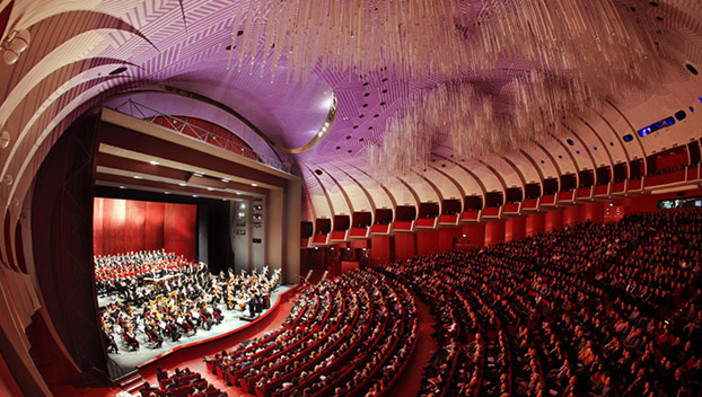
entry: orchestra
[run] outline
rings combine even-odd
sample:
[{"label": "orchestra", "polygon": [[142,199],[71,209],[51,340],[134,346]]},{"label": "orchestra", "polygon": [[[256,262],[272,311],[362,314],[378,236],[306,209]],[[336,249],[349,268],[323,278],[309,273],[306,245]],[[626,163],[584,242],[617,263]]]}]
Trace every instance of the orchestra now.
[{"label": "orchestra", "polygon": [[280,280],[280,269],[276,270],[271,274],[266,266],[258,272],[236,274],[231,268],[216,275],[211,274],[206,264],[187,261],[184,257],[162,250],[133,252],[117,255],[95,257],[96,283],[99,296],[106,303],[101,309],[101,322],[105,343],[109,353],[117,353],[121,348],[132,351],[138,350],[142,344],[150,348],[160,348],[165,340],[176,342],[182,338],[197,334],[198,330],[209,330],[222,323],[225,316],[221,308],[238,313],[239,317],[247,314],[252,319],[270,306],[270,294],[278,287]]}]

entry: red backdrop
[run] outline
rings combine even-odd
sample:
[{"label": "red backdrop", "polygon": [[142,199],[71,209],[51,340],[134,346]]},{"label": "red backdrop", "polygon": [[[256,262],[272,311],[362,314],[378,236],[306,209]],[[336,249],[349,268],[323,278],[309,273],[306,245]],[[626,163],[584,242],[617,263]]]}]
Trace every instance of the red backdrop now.
[{"label": "red backdrop", "polygon": [[187,258],[192,260],[196,259],[196,248],[197,240],[196,235],[197,209],[196,205],[151,202],[103,198],[94,198],[93,232],[93,243],[94,255],[107,255],[131,251],[159,249],[164,248],[168,251],[183,255]]}]

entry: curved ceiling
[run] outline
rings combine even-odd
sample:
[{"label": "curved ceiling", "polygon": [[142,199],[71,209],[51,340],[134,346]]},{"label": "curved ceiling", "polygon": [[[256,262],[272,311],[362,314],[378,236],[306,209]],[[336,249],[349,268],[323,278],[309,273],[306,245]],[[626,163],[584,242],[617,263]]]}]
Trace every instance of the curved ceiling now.
[{"label": "curved ceiling", "polygon": [[[295,172],[305,180],[304,216],[306,220],[400,205],[433,202],[506,191],[565,175],[630,162],[701,137],[702,121],[690,110],[687,119],[661,133],[642,138],[635,131],[684,109],[700,105],[702,83],[684,64],[702,69],[702,6],[698,0],[671,0],[663,1],[615,0],[619,7],[631,7],[642,21],[658,24],[661,40],[675,56],[675,62],[665,59],[665,78],[648,91],[615,95],[592,109],[567,116],[562,134],[482,160],[455,158],[449,131],[432,144],[430,161],[407,175],[388,181],[374,181],[368,163],[368,146],[382,141],[387,120],[402,110],[411,94],[458,76],[409,80],[400,78],[380,65],[377,71],[363,76],[321,65],[304,84],[291,82],[284,60],[275,68],[239,66],[237,44],[246,36],[240,3],[226,0],[119,0],[51,1],[0,1],[0,7],[12,6],[5,34],[16,29],[29,29],[32,42],[15,65],[0,64],[0,127],[10,135],[9,145],[0,151],[0,201],[15,219],[36,171],[51,143],[77,116],[99,103],[114,108],[130,97],[162,112],[205,118],[241,136],[258,154],[296,164]],[[503,102],[513,89],[510,79],[537,66],[532,63],[513,59],[469,76],[478,88]],[[190,91],[233,109],[264,134],[266,139],[259,137],[233,116],[204,102],[153,91],[160,84]],[[336,115],[323,138],[308,150],[291,155],[274,147],[300,148],[320,133],[328,116],[333,95],[337,102]],[[474,20],[492,0],[460,0],[461,11]],[[634,139],[628,142],[623,138],[630,133]]]}]

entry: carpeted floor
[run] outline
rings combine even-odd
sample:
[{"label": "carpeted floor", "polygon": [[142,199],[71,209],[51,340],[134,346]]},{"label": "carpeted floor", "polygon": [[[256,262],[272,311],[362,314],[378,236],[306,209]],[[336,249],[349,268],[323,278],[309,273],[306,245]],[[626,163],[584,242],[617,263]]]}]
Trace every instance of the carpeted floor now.
[{"label": "carpeted floor", "polygon": [[434,331],[433,327],[436,322],[435,318],[430,312],[430,306],[425,304],[415,295],[418,311],[418,335],[417,344],[413,353],[398,382],[388,395],[388,397],[405,397],[416,396],[419,391],[422,378],[423,370],[430,360],[433,353],[437,349],[436,341],[431,335]]}]

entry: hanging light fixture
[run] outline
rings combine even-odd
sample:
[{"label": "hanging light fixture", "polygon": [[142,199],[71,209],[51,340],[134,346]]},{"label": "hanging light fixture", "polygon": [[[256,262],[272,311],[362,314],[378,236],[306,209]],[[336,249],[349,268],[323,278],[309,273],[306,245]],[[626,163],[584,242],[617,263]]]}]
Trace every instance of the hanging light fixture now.
[{"label": "hanging light fixture", "polygon": [[233,19],[232,48],[238,48],[238,69],[274,73],[282,66],[294,82],[305,82],[315,73],[325,69],[362,77],[381,71],[414,90],[414,94],[401,96],[396,113],[387,120],[381,143],[370,145],[371,169],[390,175],[404,174],[427,163],[433,146],[438,140],[453,148],[457,157],[480,158],[492,152],[505,152],[536,142],[563,129],[563,116],[597,107],[602,99],[614,94],[621,96],[646,88],[663,77],[663,59],[672,58],[651,16],[632,13],[625,2],[614,0],[502,0],[480,1],[412,0],[385,1],[381,0],[288,0],[280,2],[259,1],[239,2]]}]

